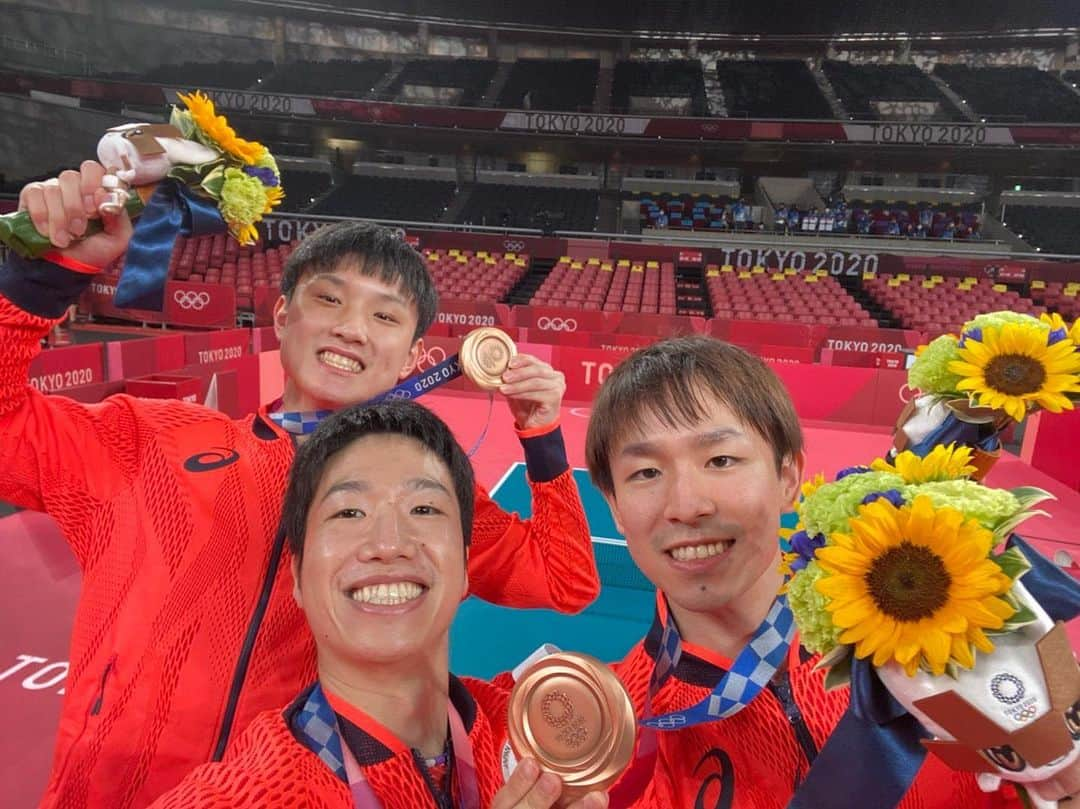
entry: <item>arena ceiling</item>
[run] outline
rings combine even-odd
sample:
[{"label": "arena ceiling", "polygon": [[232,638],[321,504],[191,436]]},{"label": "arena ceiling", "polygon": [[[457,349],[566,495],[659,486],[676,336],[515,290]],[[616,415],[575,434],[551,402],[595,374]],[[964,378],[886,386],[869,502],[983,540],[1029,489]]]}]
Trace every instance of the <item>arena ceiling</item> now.
[{"label": "arena ceiling", "polygon": [[278,3],[274,0],[252,0],[243,4],[266,7],[276,5],[304,14],[323,12],[335,17],[376,15],[391,19],[427,20],[434,23],[483,23],[551,29],[555,20],[560,28],[629,33],[663,32],[697,35],[832,38],[864,34],[908,34],[918,37],[936,33],[953,34],[968,32],[992,35],[1038,31],[1062,35],[1062,30],[1080,27],[1080,4],[1075,0],[983,0],[959,2],[955,0],[919,0],[887,3],[862,0],[830,0],[821,3],[804,0],[613,0],[513,0],[353,0],[292,0]]}]

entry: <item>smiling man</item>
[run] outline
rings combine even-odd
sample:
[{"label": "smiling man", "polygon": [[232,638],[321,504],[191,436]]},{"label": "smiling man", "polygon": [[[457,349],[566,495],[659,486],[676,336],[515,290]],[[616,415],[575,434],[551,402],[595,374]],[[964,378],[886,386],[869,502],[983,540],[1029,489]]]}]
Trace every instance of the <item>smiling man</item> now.
[{"label": "smiling man", "polygon": [[[585,451],[592,479],[605,496],[634,561],[658,589],[656,616],[647,636],[616,669],[632,695],[637,711],[662,728],[640,748],[637,762],[613,793],[613,806],[779,809],[786,808],[849,704],[849,690],[824,691],[824,670],[815,670],[818,659],[783,641],[787,619],[776,598],[782,582],[778,536],[780,518],[796,498],[804,469],[803,438],[793,404],[779,379],[761,360],[730,344],[703,336],[668,339],[632,354],[609,375],[593,404]],[[972,775],[951,772],[937,759],[929,756],[900,805],[904,809],[955,809],[1008,805],[980,792]],[[868,793],[846,805],[886,808]],[[837,772],[837,790],[849,779]],[[655,669],[659,687],[649,693]],[[868,762],[852,761],[852,767],[865,768]],[[652,740],[656,755],[646,755]]]},{"label": "smiling man", "polygon": [[[468,592],[467,561],[472,523],[474,477],[468,459],[443,422],[418,404],[399,401],[348,409],[327,420],[299,452],[290,479],[282,517],[292,553],[294,592],[316,639],[319,678],[285,709],[261,713],[222,763],[203,765],[153,806],[157,809],[263,808],[289,805],[335,809],[542,809],[553,805],[562,789],[558,777],[540,774],[534,760],[523,761],[504,787],[500,751],[507,740],[508,676],[490,684],[448,674],[449,629],[460,603]],[[577,800],[566,809],[604,809],[607,797],[593,793]]]},{"label": "smiling man", "polygon": [[[24,188],[19,204],[58,249],[39,262],[12,257],[0,271],[0,499],[50,514],[63,530],[83,572],[52,774],[41,806],[121,808],[146,805],[198,764],[221,758],[231,741],[258,712],[284,704],[315,676],[315,649],[306,621],[291,597],[293,586],[284,534],[277,530],[286,476],[297,446],[327,413],[383,394],[412,372],[437,306],[436,288],[420,256],[389,230],[360,222],[325,228],[299,246],[287,264],[274,318],[286,380],[283,398],[238,421],[199,405],[116,396],[89,407],[60,396],[44,396],[29,385],[28,369],[44,337],[100,270],[125,251],[133,229],[126,216],[103,218],[104,231],[80,241],[103,196],[103,167],[89,160],[77,171]],[[562,375],[534,357],[518,357],[501,385],[523,444],[533,497],[532,520],[505,513],[476,485],[469,591],[489,601],[514,606],[579,611],[597,595],[599,585],[587,526],[557,422],[565,382]]]}]

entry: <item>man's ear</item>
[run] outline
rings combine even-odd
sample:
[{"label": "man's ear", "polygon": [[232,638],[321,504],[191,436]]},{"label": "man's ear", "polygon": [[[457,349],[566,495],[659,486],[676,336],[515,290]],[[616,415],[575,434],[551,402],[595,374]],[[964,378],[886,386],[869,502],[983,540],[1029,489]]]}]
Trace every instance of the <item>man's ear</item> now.
[{"label": "man's ear", "polygon": [[600,492],[608,506],[615,525],[620,534],[625,535],[625,531],[622,524],[619,509],[616,498],[613,492],[612,493]]},{"label": "man's ear", "polygon": [[786,510],[795,502],[799,494],[805,467],[805,451],[800,451],[792,455],[790,455],[783,460],[779,472],[779,476],[781,484],[781,493],[784,498],[782,508]]},{"label": "man's ear", "polygon": [[425,350],[423,338],[418,338],[412,345],[406,360],[399,373],[399,382],[404,380],[413,374],[419,361]]},{"label": "man's ear", "polygon": [[291,568],[293,579],[293,597],[298,606],[303,610],[303,603],[300,582],[300,569],[301,563],[299,559],[294,556],[291,562]]},{"label": "man's ear", "polygon": [[288,299],[282,294],[275,304],[273,312],[273,322],[275,333],[280,341],[287,321],[287,313]]}]

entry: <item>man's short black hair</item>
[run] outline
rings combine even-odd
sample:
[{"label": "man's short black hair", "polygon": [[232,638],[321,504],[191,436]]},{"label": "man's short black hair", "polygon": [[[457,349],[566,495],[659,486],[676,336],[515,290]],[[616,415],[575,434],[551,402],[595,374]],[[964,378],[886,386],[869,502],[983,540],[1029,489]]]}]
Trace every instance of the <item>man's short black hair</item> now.
[{"label": "man's short black hair", "polygon": [[418,319],[414,340],[421,338],[434,321],[438,306],[436,286],[421,255],[401,238],[399,231],[364,221],[347,221],[324,227],[303,241],[289,257],[282,271],[281,291],[287,300],[291,299],[297,285],[307,274],[337,270],[343,263],[353,264],[360,273],[398,287],[406,299],[416,306]]},{"label": "man's short black hair", "polygon": [[474,473],[468,457],[444,422],[423,406],[405,400],[392,400],[383,403],[348,407],[327,418],[298,450],[292,466],[282,514],[282,525],[288,538],[290,550],[298,560],[302,560],[307,518],[315,495],[327,465],[334,456],[357,440],[374,435],[399,435],[415,440],[441,460],[449,471],[459,506],[463,538],[467,549],[470,543],[474,508]]}]

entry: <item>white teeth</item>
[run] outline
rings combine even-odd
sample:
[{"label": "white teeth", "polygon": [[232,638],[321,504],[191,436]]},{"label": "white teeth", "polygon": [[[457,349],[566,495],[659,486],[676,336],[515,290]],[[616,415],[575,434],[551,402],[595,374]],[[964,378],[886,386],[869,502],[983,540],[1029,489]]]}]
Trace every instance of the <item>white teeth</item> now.
[{"label": "white teeth", "polygon": [[731,543],[727,541],[723,541],[715,543],[681,547],[670,550],[670,555],[677,561],[689,561],[708,558],[722,554],[727,551]]},{"label": "white teeth", "polygon": [[424,590],[422,586],[414,582],[405,581],[364,586],[351,592],[350,597],[355,601],[372,604],[393,606],[403,604],[420,596]]},{"label": "white teeth", "polygon": [[362,368],[359,362],[350,358],[339,355],[330,351],[324,351],[319,353],[319,359],[324,363],[332,367],[355,373],[361,372]]}]

